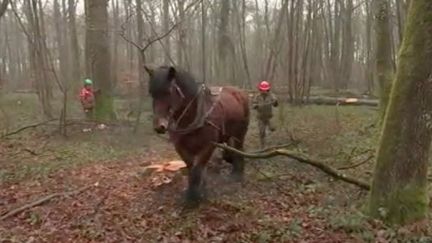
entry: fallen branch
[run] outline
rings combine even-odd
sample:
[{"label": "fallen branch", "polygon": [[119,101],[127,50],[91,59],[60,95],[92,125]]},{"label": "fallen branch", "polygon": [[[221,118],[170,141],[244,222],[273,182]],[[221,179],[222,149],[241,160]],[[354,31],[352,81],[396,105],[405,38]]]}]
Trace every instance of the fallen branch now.
[{"label": "fallen branch", "polygon": [[88,189],[94,185],[91,185],[80,188],[80,189],[68,192],[56,193],[51,194],[43,197],[37,200],[24,205],[18,208],[9,211],[4,214],[0,217],[0,221],[16,215],[28,209],[38,206],[51,200],[57,197],[64,197],[79,194]]},{"label": "fallen branch", "polygon": [[215,143],[215,146],[231,152],[236,153],[236,154],[247,158],[256,159],[268,158],[278,156],[284,156],[295,160],[302,163],[308,164],[317,168],[331,176],[335,178],[357,186],[361,188],[366,190],[370,190],[370,186],[368,183],[346,175],[335,169],[327,165],[322,162],[304,158],[289,152],[288,150],[282,149],[277,149],[272,151],[259,153],[249,153],[241,151],[229,146],[223,144]]},{"label": "fallen branch", "polygon": [[30,125],[25,126],[20,128],[16,130],[2,135],[0,138],[4,138],[9,136],[17,134],[25,130],[32,128],[36,128],[36,127],[44,125],[50,122],[58,120],[58,119],[54,118],[56,119],[52,119],[48,120],[38,123]]}]

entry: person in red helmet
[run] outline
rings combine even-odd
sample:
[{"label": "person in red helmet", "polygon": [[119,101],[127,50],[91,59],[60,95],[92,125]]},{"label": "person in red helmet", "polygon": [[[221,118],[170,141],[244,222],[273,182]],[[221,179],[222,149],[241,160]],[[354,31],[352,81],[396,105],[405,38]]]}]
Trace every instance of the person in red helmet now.
[{"label": "person in red helmet", "polygon": [[261,148],[265,148],[265,139],[267,127],[271,131],[275,131],[275,128],[271,120],[273,116],[273,107],[278,107],[278,101],[275,95],[271,91],[271,84],[267,81],[261,81],[258,85],[259,92],[254,98],[252,104],[253,109],[257,110],[257,116]]}]

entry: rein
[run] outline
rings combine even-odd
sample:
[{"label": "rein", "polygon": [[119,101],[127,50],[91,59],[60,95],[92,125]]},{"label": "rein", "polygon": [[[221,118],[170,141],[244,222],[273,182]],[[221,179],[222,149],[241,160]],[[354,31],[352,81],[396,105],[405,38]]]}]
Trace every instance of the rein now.
[{"label": "rein", "polygon": [[[196,95],[192,99],[186,106],[178,118],[174,120],[173,116],[176,110],[172,110],[169,120],[169,131],[182,135],[187,134],[196,130],[202,127],[206,124],[207,119],[214,109],[214,108],[217,103],[217,101],[212,102],[212,106],[205,112],[204,110],[207,96],[206,95],[206,91],[208,91],[207,87],[203,83],[199,89]],[[188,125],[184,128],[179,128],[178,126],[179,122],[183,119],[187,112],[191,107],[195,100],[197,100],[197,113],[193,121]],[[175,82],[174,86],[178,92],[184,101],[185,97],[179,86]]]}]

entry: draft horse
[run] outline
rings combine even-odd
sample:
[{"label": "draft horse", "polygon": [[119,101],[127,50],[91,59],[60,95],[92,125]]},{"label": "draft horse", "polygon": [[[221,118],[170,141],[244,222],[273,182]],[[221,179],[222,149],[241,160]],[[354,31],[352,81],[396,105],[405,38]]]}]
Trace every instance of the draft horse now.
[{"label": "draft horse", "polygon": [[[198,203],[205,195],[205,176],[206,166],[215,148],[214,143],[225,143],[238,149],[243,150],[244,139],[248,129],[250,113],[249,108],[249,101],[247,93],[237,88],[230,86],[222,86],[215,92],[202,83],[198,83],[190,73],[172,66],[161,66],[153,70],[146,65],[145,69],[149,75],[149,92],[152,98],[153,116],[153,126],[155,131],[160,134],[168,132],[171,141],[174,145],[176,151],[185,162],[188,170],[188,187],[186,191],[186,203]],[[232,165],[232,177],[238,181],[242,180],[244,172],[244,158],[230,152],[223,151],[223,159]]]}]

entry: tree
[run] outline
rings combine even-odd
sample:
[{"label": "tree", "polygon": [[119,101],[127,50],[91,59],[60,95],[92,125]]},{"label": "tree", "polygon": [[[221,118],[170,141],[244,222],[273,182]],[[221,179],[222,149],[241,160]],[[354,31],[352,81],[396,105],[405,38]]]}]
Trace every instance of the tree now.
[{"label": "tree", "polygon": [[22,21],[19,17],[17,17],[19,22],[28,39],[29,45],[30,60],[31,66],[35,80],[38,97],[41,103],[43,114],[48,118],[53,118],[53,110],[51,102],[52,96],[52,92],[51,77],[48,70],[50,70],[48,56],[48,50],[46,42],[46,34],[44,27],[44,21],[41,1],[33,0],[31,1],[26,1],[24,6],[28,24],[28,30],[26,30]]},{"label": "tree", "polygon": [[76,11],[76,4],[74,0],[68,0],[68,28],[70,33],[69,38],[70,46],[71,50],[70,54],[71,72],[71,78],[74,82],[78,82],[80,78],[81,74],[81,64],[80,57],[81,59],[78,37],[78,33],[76,25],[76,17],[75,19]]},{"label": "tree", "polygon": [[86,56],[86,68],[87,76],[93,79],[96,88],[100,90],[100,91],[96,97],[96,103],[95,118],[99,120],[114,119],[112,89],[112,80],[110,61],[110,55],[108,27],[108,13],[107,9],[108,5],[108,0],[86,0],[85,3],[86,25],[86,48],[85,52]]},{"label": "tree", "polygon": [[[169,11],[169,7],[170,1],[168,0],[163,0],[163,31],[168,33],[169,29],[170,15]],[[170,63],[171,50],[170,45],[170,41],[169,37],[168,37],[164,39],[164,44],[163,48],[166,49],[165,59],[164,59],[166,64]]]},{"label": "tree", "polygon": [[427,185],[427,177],[429,152],[432,136],[432,31],[432,0],[412,0],[408,12],[406,26],[403,40],[399,54],[396,77],[390,96],[389,105],[384,119],[383,130],[380,142],[369,204],[369,211],[372,216],[383,219],[389,223],[403,224],[426,218],[429,205]]},{"label": "tree", "polygon": [[375,18],[376,30],[376,42],[377,46],[376,51],[376,68],[377,80],[379,85],[380,93],[381,119],[383,119],[387,105],[390,91],[391,87],[393,71],[392,56],[391,44],[392,42],[391,38],[390,23],[390,6],[389,1],[385,0],[375,0],[375,6],[377,10]]},{"label": "tree", "polygon": [[9,0],[4,0],[0,2],[0,19],[3,16],[7,9],[9,2]]}]

